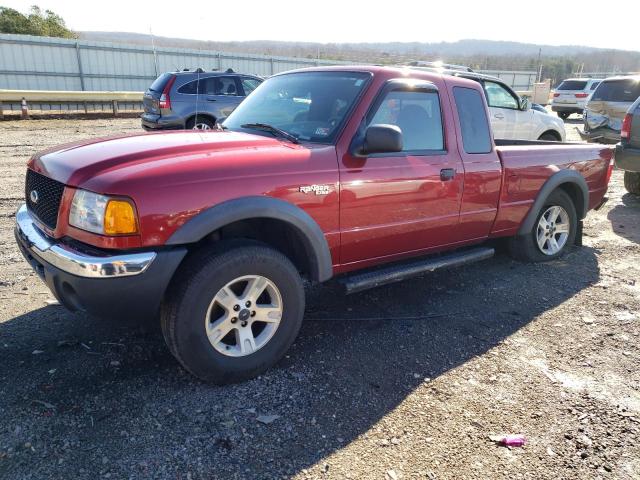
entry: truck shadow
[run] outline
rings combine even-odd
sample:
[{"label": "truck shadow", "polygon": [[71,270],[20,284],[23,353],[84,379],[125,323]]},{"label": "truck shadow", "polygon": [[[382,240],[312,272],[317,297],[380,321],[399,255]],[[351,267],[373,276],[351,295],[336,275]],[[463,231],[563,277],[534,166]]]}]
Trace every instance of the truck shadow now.
[{"label": "truck shadow", "polygon": [[[1,394],[0,445],[20,445],[27,440],[19,432],[28,431],[35,448],[49,448],[51,463],[47,474],[54,476],[57,469],[76,478],[94,477],[90,472],[109,471],[116,478],[144,478],[156,471],[193,472],[198,479],[215,471],[219,478],[282,478],[314,465],[368,431],[420,385],[484,353],[528,323],[598,281],[599,267],[593,248],[576,249],[561,261],[540,265],[523,265],[501,255],[485,263],[433,274],[351,296],[343,296],[335,282],[309,290],[306,320],[296,343],[281,364],[259,378],[237,385],[214,387],[200,383],[181,369],[165,348],[159,332],[143,333],[139,328],[67,313],[62,307],[48,306],[0,323],[0,336],[5,342],[0,361]],[[27,472],[29,464],[19,449],[4,459],[4,465],[16,478]],[[264,424],[256,420],[258,415],[278,415],[274,423]],[[67,450],[62,447],[66,440],[72,443]],[[426,395],[440,395],[435,388]],[[56,461],[65,458],[62,468]]]},{"label": "truck shadow", "polygon": [[618,235],[636,243],[640,243],[640,224],[638,220],[640,219],[640,197],[628,193],[622,196],[622,204],[618,204],[614,208],[610,210],[607,216],[611,223],[613,231]]}]

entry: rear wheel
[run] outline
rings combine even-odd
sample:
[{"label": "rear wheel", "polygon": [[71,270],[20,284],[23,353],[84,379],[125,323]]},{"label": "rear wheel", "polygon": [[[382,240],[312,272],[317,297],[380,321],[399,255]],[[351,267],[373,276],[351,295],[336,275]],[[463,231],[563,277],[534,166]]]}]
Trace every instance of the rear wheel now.
[{"label": "rear wheel", "polygon": [[577,216],[574,204],[568,194],[561,190],[555,190],[547,199],[539,211],[531,231],[524,235],[519,235],[509,239],[509,249],[512,256],[517,259],[528,262],[543,262],[555,259],[565,254],[572,244],[574,244],[577,230]]},{"label": "rear wheel", "polygon": [[634,172],[624,171],[624,182],[625,188],[628,192],[636,195],[640,195],[640,172]]},{"label": "rear wheel", "polygon": [[200,116],[196,116],[188,121],[186,124],[186,129],[201,130],[211,130],[215,127],[215,122],[211,119],[207,117]]},{"label": "rear wheel", "polygon": [[164,336],[171,352],[187,370],[204,381],[220,384],[233,383],[254,377],[271,367],[282,358],[298,334],[304,313],[304,292],[302,282],[296,268],[286,256],[268,246],[240,246],[217,254],[205,252],[195,254],[181,270],[162,305],[161,323]]},{"label": "rear wheel", "polygon": [[566,112],[558,112],[558,116],[563,120],[567,120],[571,114],[572,113]]}]

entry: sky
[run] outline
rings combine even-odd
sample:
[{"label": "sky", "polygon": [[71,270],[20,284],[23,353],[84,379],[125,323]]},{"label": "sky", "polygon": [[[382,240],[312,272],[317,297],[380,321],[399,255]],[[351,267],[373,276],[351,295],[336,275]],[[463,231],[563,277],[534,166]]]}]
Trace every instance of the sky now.
[{"label": "sky", "polygon": [[[338,0],[271,0],[253,1],[205,0],[196,2],[116,0],[91,1],[65,0],[0,0],[0,5],[26,12],[31,4],[37,3],[41,8],[52,10],[63,17],[72,30],[147,32],[151,29],[155,35],[214,41],[271,40],[322,42],[438,42],[474,38],[554,45],[579,45],[640,51],[640,36],[637,25],[640,19],[640,0],[619,0],[608,2],[591,0],[546,2],[542,1],[454,0],[433,2],[429,0],[384,2],[378,0],[360,1]],[[611,5],[610,12],[602,5]]]}]

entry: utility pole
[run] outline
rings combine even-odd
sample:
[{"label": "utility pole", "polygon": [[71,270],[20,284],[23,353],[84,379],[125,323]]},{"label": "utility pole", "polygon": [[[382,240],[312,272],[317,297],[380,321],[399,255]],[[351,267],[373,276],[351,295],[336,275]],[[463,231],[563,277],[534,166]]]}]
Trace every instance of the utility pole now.
[{"label": "utility pole", "polygon": [[541,82],[542,71],[541,54],[541,48],[539,48],[538,57],[538,76],[537,81],[538,83]]}]

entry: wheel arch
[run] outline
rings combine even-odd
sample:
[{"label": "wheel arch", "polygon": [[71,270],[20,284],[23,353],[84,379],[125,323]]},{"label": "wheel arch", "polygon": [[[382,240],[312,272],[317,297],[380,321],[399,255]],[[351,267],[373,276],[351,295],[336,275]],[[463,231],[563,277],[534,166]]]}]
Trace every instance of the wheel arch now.
[{"label": "wheel arch", "polygon": [[[278,234],[282,233],[296,243],[293,248],[301,246],[303,251],[291,259],[308,274],[311,280],[322,282],[332,278],[333,270],[329,247],[323,232],[313,218],[301,208],[282,200],[265,196],[250,196],[227,201],[205,210],[193,217],[172,234],[166,245],[180,245],[195,244],[204,240],[208,237],[215,236],[226,230],[242,231],[249,229],[265,234],[264,230],[273,228]],[[291,255],[297,252],[283,252]],[[280,238],[283,243],[287,239]]]},{"label": "wheel arch", "polygon": [[186,117],[184,124],[186,129],[187,124],[191,121],[198,117],[206,118],[210,120],[215,124],[217,122],[217,118],[213,115],[211,113],[205,112],[195,112]]},{"label": "wheel arch", "polygon": [[560,133],[556,130],[552,128],[549,128],[541,133],[538,137],[538,139],[540,139],[545,135],[550,134],[548,135],[553,135],[556,139],[556,141],[562,141],[562,137]]},{"label": "wheel arch", "polygon": [[534,202],[518,231],[518,235],[526,235],[532,230],[538,213],[549,196],[557,189],[561,189],[567,193],[573,201],[576,211],[579,220],[583,220],[587,213],[589,202],[589,192],[587,184],[582,175],[574,170],[565,169],[558,172],[551,176],[544,184],[538,194]]}]

